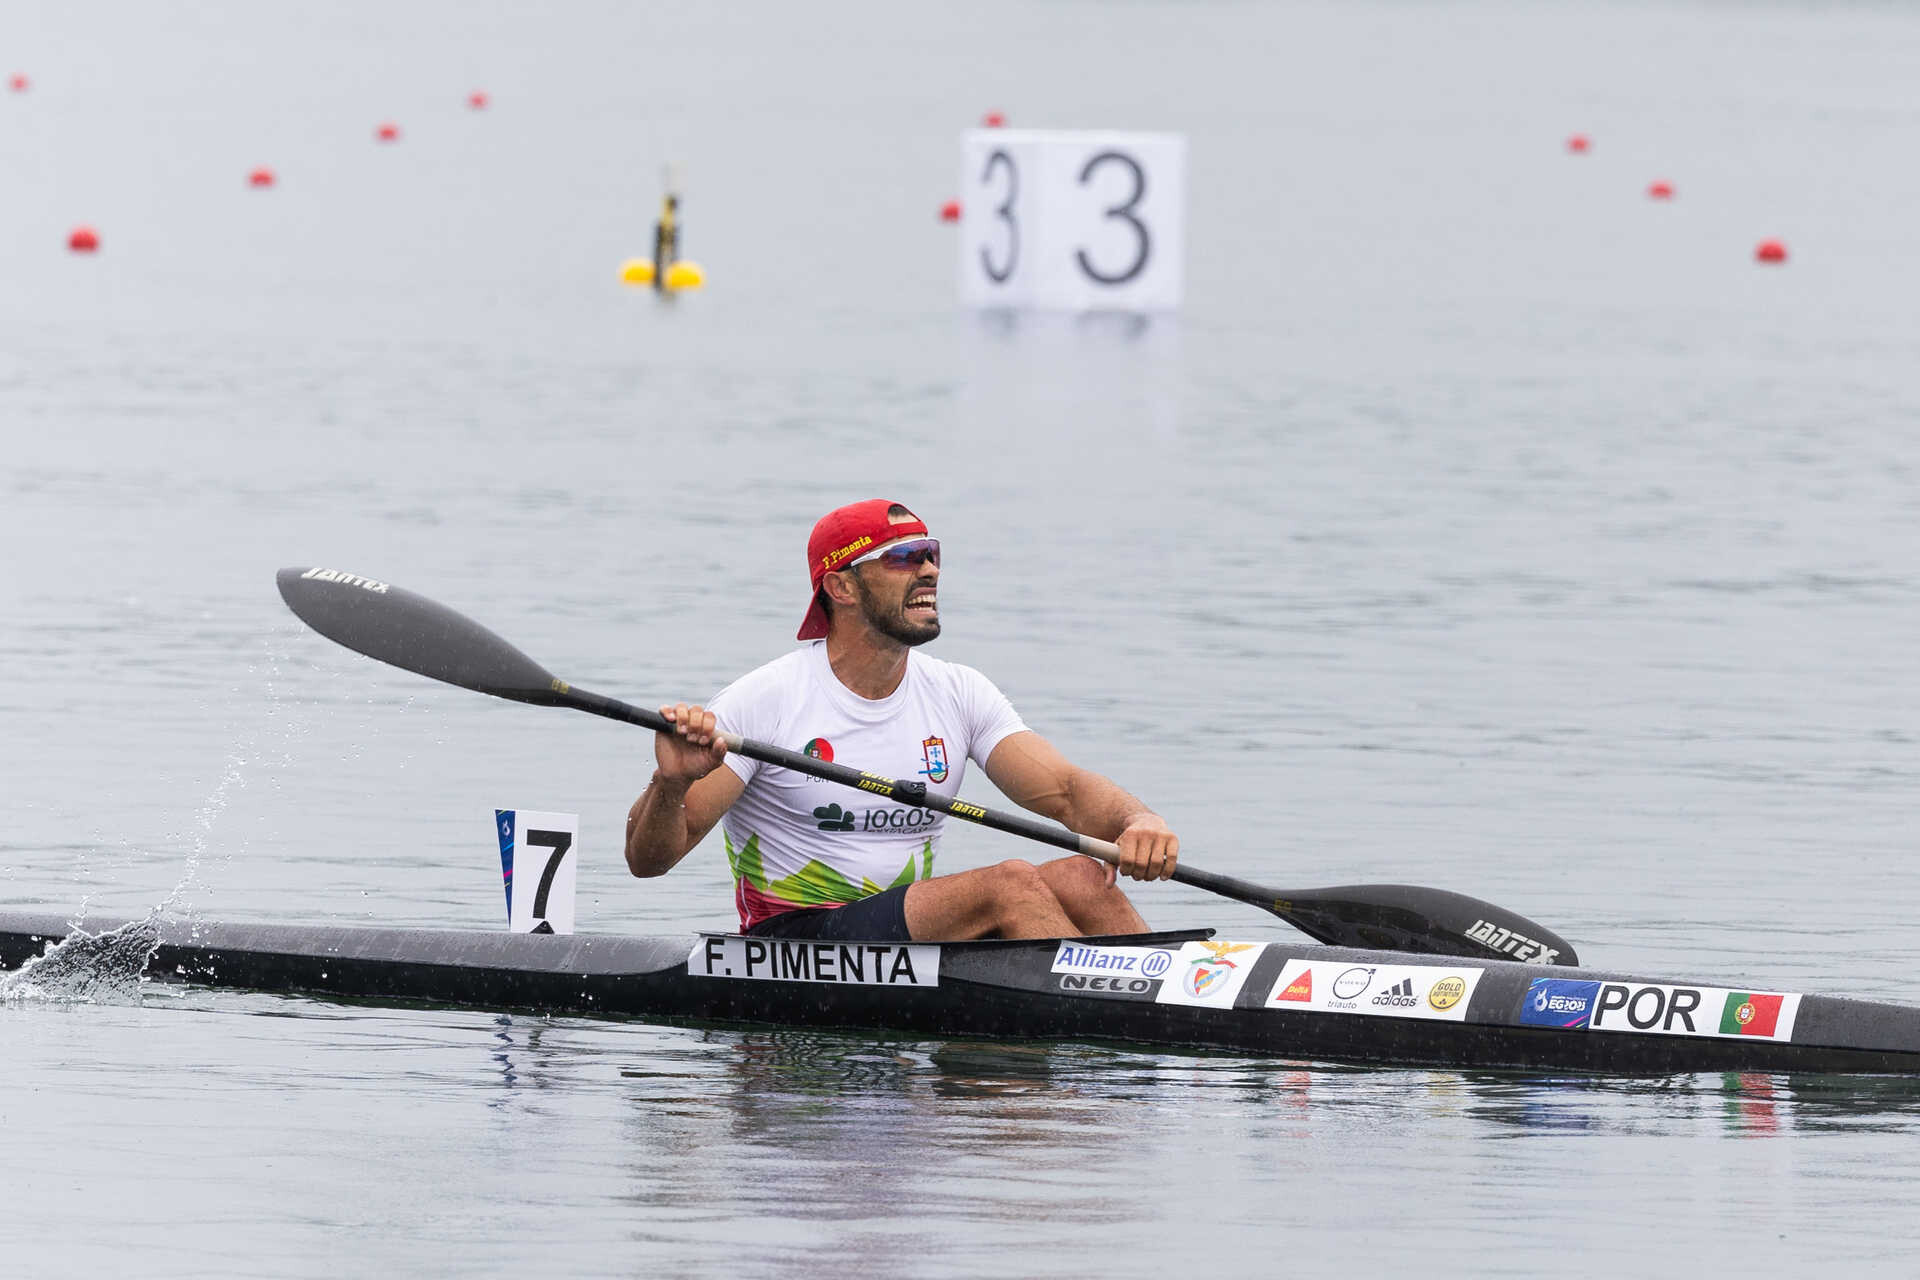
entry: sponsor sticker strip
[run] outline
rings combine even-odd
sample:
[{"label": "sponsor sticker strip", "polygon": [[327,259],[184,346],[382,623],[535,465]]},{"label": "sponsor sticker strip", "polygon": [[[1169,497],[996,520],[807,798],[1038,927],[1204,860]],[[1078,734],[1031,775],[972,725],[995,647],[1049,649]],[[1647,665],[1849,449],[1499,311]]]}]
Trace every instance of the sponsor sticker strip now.
[{"label": "sponsor sticker strip", "polygon": [[1097,946],[1064,939],[1059,945],[1051,969],[1053,986],[1060,991],[1108,998],[1150,1001],[1158,994],[1164,979],[1173,966],[1175,954],[1172,949],[1122,946]]},{"label": "sponsor sticker strip", "polygon": [[1327,1012],[1462,1022],[1484,969],[1477,967],[1312,961],[1289,959],[1262,1007],[1272,1010]]},{"label": "sponsor sticker strip", "polygon": [[1199,941],[1164,948],[1090,945],[1072,941],[1060,942],[1052,967],[1055,987],[1062,991],[1197,1007],[1232,1008],[1251,970],[1269,944]]},{"label": "sponsor sticker strip", "polygon": [[850,943],[702,934],[696,941],[687,959],[688,976],[723,979],[781,981],[874,986],[938,986],[940,950],[938,945]]},{"label": "sponsor sticker strip", "polygon": [[1254,965],[1269,944],[1197,941],[1183,944],[1157,997],[1157,1003],[1205,1007],[1232,1008]]},{"label": "sponsor sticker strip", "polygon": [[1518,1008],[1519,1024],[1563,1029],[1731,1038],[1748,1037],[1790,1042],[1801,996],[1793,993],[1769,993],[1704,986],[1543,978],[1532,981]]}]

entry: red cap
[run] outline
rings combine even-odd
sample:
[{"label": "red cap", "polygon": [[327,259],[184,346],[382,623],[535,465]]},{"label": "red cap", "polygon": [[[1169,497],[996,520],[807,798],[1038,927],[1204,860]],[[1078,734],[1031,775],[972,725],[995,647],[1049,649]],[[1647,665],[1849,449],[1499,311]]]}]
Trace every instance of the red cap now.
[{"label": "red cap", "polygon": [[902,538],[927,536],[927,526],[903,505],[888,499],[870,499],[840,507],[820,519],[814,526],[808,543],[808,559],[813,598],[796,638],[804,640],[827,636],[829,628],[828,614],[819,589],[826,574],[842,568],[877,547]]}]

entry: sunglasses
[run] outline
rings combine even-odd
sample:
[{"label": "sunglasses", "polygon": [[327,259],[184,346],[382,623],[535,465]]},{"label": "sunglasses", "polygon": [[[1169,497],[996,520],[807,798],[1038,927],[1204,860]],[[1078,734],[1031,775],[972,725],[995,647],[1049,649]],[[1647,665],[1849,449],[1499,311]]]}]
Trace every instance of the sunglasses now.
[{"label": "sunglasses", "polygon": [[938,539],[924,538],[893,544],[868,553],[843,566],[845,571],[876,560],[885,568],[891,570],[917,569],[928,563],[937,568],[940,564],[940,547]]}]

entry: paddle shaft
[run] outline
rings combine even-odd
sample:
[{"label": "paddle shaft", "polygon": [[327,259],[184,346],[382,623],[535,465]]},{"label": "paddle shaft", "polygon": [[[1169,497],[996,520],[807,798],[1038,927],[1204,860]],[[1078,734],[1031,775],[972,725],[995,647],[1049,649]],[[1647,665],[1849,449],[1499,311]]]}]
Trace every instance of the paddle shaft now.
[{"label": "paddle shaft", "polygon": [[[719,735],[730,750],[759,761],[881,796],[899,803],[929,809],[982,826],[1029,838],[1070,852],[1087,855],[1116,866],[1120,865],[1120,849],[1109,841],[1081,835],[1052,824],[990,809],[929,790],[923,781],[890,778],[723,731]],[[660,713],[557,681],[553,703],[662,732],[675,732],[675,725]],[[1245,882],[1177,865],[1172,879],[1272,910],[1273,895]]]}]

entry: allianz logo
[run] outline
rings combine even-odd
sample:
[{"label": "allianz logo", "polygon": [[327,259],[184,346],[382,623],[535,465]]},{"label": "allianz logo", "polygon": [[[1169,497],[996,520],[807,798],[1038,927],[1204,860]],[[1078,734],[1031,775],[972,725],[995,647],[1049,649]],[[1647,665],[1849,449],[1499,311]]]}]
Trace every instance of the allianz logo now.
[{"label": "allianz logo", "polygon": [[1057,953],[1053,967],[1054,972],[1072,971],[1076,972],[1136,974],[1148,979],[1158,978],[1165,974],[1173,963],[1173,954],[1164,950],[1149,950],[1143,954],[1136,950],[1121,950],[1062,943]]}]

